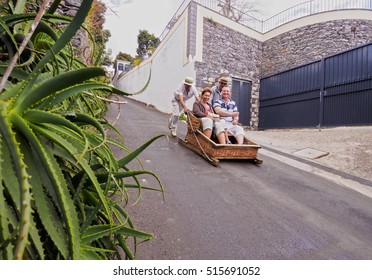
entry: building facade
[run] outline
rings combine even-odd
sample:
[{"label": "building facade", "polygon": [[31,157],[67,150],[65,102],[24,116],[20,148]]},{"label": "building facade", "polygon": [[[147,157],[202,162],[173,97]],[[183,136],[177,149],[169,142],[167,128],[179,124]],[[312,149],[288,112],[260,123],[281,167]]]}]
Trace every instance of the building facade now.
[{"label": "building facade", "polygon": [[253,28],[227,18],[219,13],[212,7],[205,5],[206,1],[190,1],[179,11],[172,27],[166,34],[159,46],[151,57],[121,77],[113,82],[119,88],[131,93],[142,92],[132,97],[167,113],[171,110],[171,100],[174,91],[185,76],[194,77],[197,87],[213,86],[220,76],[229,76],[232,81],[232,92],[239,92],[239,100],[250,99],[239,104],[239,110],[246,112],[247,118],[245,125],[254,130],[259,128],[260,113],[259,109],[260,85],[261,79],[336,54],[363,44],[372,43],[372,11],[367,0],[363,8],[345,7],[336,10],[330,9],[316,13],[307,14],[265,31],[263,27]]}]

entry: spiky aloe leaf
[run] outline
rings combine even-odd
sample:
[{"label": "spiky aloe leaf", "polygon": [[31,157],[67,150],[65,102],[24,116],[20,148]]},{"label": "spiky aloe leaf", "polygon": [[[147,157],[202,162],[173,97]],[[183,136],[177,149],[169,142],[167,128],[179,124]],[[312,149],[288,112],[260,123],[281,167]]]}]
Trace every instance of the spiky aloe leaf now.
[{"label": "spiky aloe leaf", "polygon": [[146,170],[131,170],[127,171],[124,171],[115,173],[114,176],[117,178],[124,178],[133,177],[138,175],[142,175],[146,174],[151,175],[156,179],[161,187],[162,187],[162,184],[158,176],[153,172]]},{"label": "spiky aloe leaf", "polygon": [[[8,232],[9,228],[16,229],[18,224],[22,222],[19,219],[20,215],[21,203],[19,200],[21,194],[20,191],[21,187],[17,184],[17,177],[15,171],[13,167],[13,163],[11,159],[10,153],[5,147],[4,160],[4,170],[3,174],[7,175],[2,179],[0,179],[4,184],[6,188],[10,195],[12,202],[8,201],[7,208],[6,206],[5,211],[1,211],[0,217],[2,215],[6,216],[8,222],[8,226],[6,227],[5,232]],[[36,258],[41,259],[45,258],[44,250],[38,230],[36,225],[33,219],[30,220],[31,225],[29,229],[29,241],[30,245],[27,246],[26,251],[27,258],[35,259]],[[23,138],[18,138],[17,141],[20,141],[18,146],[22,147],[22,153],[24,162],[28,164],[27,167],[27,171],[30,175],[29,181],[32,187],[32,192],[34,189],[33,174],[30,169],[30,165],[27,159],[27,154],[24,149],[23,142]],[[5,249],[8,251],[8,257],[5,259],[12,259],[16,257],[10,251],[13,251],[11,245]],[[13,204],[16,205],[16,209],[13,208],[9,209],[9,206]],[[3,195],[2,191],[0,195]],[[15,230],[13,234],[16,232]]]},{"label": "spiky aloe leaf", "polygon": [[42,20],[41,20],[36,28],[34,33],[32,36],[32,38],[36,37],[38,34],[43,33],[47,35],[55,41],[59,40],[58,39],[58,37],[56,33],[55,33],[53,28],[48,24]]},{"label": "spiky aloe leaf", "polygon": [[[46,51],[51,49],[54,43],[58,40],[58,36],[54,31],[54,30],[49,24],[42,20],[41,20],[37,26],[32,36],[31,40],[35,40],[34,44],[36,46],[40,47],[38,48],[43,47]],[[69,61],[66,55],[65,55],[62,50],[59,54],[67,66],[68,64],[69,66]],[[40,40],[42,39],[36,40],[34,39],[37,38],[44,38],[45,36],[46,35],[53,40],[48,42],[45,40]]]},{"label": "spiky aloe leaf", "polygon": [[[126,242],[124,238],[120,235],[119,235],[116,237],[118,241],[120,246],[124,251],[128,259],[129,259],[133,260],[135,256],[135,253],[132,253],[132,252]],[[135,249],[137,245],[135,242]]]},{"label": "spiky aloe leaf", "polygon": [[[142,186],[139,182],[139,181],[136,176],[141,175],[147,174],[153,176],[157,181],[159,183],[160,189],[164,196],[164,191],[163,186],[159,177],[153,172],[146,170],[129,170],[127,171],[117,172],[112,175],[117,179],[119,179],[131,177],[137,182],[137,187],[139,192],[135,202],[134,204],[137,204],[140,198],[142,191]],[[99,179],[102,176],[98,176]],[[104,177],[107,175],[103,175]]]},{"label": "spiky aloe leaf", "polygon": [[[0,28],[0,32],[4,32],[6,28],[12,28],[16,25],[19,24],[23,24],[31,21],[35,18],[36,14],[34,13],[22,13],[18,14],[14,13],[13,14],[1,16]],[[47,19],[51,21],[56,21],[66,23],[70,23],[71,21],[71,17],[61,15],[45,14],[44,15],[43,19]]]},{"label": "spiky aloe leaf", "polygon": [[144,190],[149,190],[154,191],[163,192],[164,190],[157,188],[153,187],[140,184],[141,185],[135,184],[126,183],[125,186],[126,189],[136,189],[140,188]]},{"label": "spiky aloe leaf", "polygon": [[[5,39],[4,42],[7,47],[7,51],[8,51],[10,57],[8,58],[12,59],[15,54],[19,52],[20,52],[18,45],[19,44],[20,44],[24,41],[26,36],[22,34],[13,34],[15,35],[11,35],[11,41],[9,41]],[[29,65],[33,62],[35,57],[35,53],[32,50],[34,49],[33,45],[31,41],[28,41],[26,45],[26,49],[23,51],[22,55],[19,59],[18,67],[23,67],[21,66]],[[26,56],[24,55],[26,52]]]},{"label": "spiky aloe leaf", "polygon": [[22,13],[24,10],[25,6],[27,2],[25,1],[16,1],[16,4],[14,8],[13,12],[17,14],[18,13]]},{"label": "spiky aloe leaf", "polygon": [[40,71],[49,60],[53,58],[53,54],[58,54],[69,42],[83,24],[85,19],[88,14],[94,0],[83,0],[81,4],[77,13],[69,25],[61,36],[56,42],[53,46],[52,50],[45,55],[35,70],[36,72]]},{"label": "spiky aloe leaf", "polygon": [[[131,152],[126,156],[119,160],[118,161],[118,166],[122,168],[123,167],[125,166],[135,158],[141,153],[153,142],[164,135],[159,135],[155,137],[154,137],[135,150]],[[136,172],[131,175],[130,174],[131,170],[123,173],[116,173],[115,176],[117,178],[123,178],[120,176],[125,176],[132,177],[134,178],[137,184],[138,188],[138,194],[136,200],[134,204],[138,203],[139,200],[141,196],[142,191],[142,187],[141,185],[135,176],[142,173],[136,173]],[[163,193],[163,189],[162,184],[160,180],[155,174],[150,172],[156,179],[158,181],[162,191]]]},{"label": "spiky aloe leaf", "polygon": [[[78,11],[76,15],[66,29],[52,47],[41,59],[30,74],[29,77],[22,82],[22,89],[19,93],[19,98],[23,100],[30,96],[30,89],[34,87],[38,74],[39,76],[46,65],[50,60],[54,59],[55,55],[57,54],[66,46],[82,25],[85,19],[88,14],[94,0],[83,0]],[[1,18],[7,23],[7,17]],[[14,21],[14,16],[9,19]],[[24,109],[26,107],[20,106]],[[32,100],[35,97],[31,97]],[[15,101],[17,102],[18,98]]]},{"label": "spiky aloe leaf", "polygon": [[[8,215],[9,217],[7,202],[4,196],[4,188],[3,183],[4,175],[11,176],[13,170],[6,170],[11,169],[11,165],[4,165],[5,161],[4,158],[5,154],[3,153],[4,149],[7,149],[3,140],[3,136],[1,133],[0,142],[0,253],[1,251],[0,259],[9,259],[13,258],[12,250],[10,246],[8,246],[11,240],[11,234],[8,226],[9,220]],[[0,126],[5,124],[1,122],[2,118],[0,118]]]},{"label": "spiky aloe leaf", "polygon": [[91,144],[92,142],[92,144],[94,148],[95,146],[94,151],[98,158],[100,158],[107,164],[108,170],[113,170],[117,171],[118,167],[116,159],[110,148],[106,145],[100,145],[102,142],[102,137],[93,132],[86,131],[86,136],[88,139]]},{"label": "spiky aloe leaf", "polygon": [[[63,117],[34,109],[53,110],[64,116],[65,109],[74,102],[84,110],[88,107],[93,114],[97,114],[97,110],[90,105],[92,101],[81,96],[81,91],[100,89],[121,94],[128,94],[113,88],[100,85],[88,80],[97,76],[88,74],[80,79],[66,73],[64,82],[51,76],[58,75],[70,67],[86,67],[82,63],[75,59],[71,49],[65,47],[80,26],[89,10],[92,0],[84,0],[78,13],[61,37],[57,41],[51,29],[41,23],[34,34],[35,43],[40,43],[41,50],[47,52],[30,75],[26,76],[25,72],[17,72],[14,68],[12,77],[23,81],[1,93],[1,98],[7,106],[5,117],[7,127],[16,134],[17,144],[24,156],[23,160],[28,166],[25,170],[32,176],[29,180],[35,199],[33,203],[35,221],[30,220],[29,231],[29,244],[23,252],[30,258],[45,258],[39,235],[47,233],[47,241],[51,248],[45,244],[45,253],[48,258],[107,258],[114,253],[118,255],[118,250],[115,246],[120,245],[129,258],[135,257],[126,243],[127,236],[134,236],[134,244],[137,244],[136,238],[138,231],[122,235],[121,231],[114,234],[114,239],[103,236],[93,242],[93,246],[80,244],[79,223],[82,234],[93,225],[104,223],[110,229],[129,224],[132,231],[134,227],[124,210],[120,211],[111,195],[116,196],[120,190],[126,196],[126,187],[123,179],[130,175],[135,181],[134,186],[140,189],[146,187],[141,185],[137,177],[143,174],[154,174],[139,172],[120,174],[116,179],[115,174],[119,174],[119,166],[108,143],[125,150],[129,150],[121,143],[107,138],[103,128],[110,125],[83,115],[74,116],[74,120],[67,120]],[[22,186],[17,179],[16,169],[13,165],[9,148],[0,140],[0,155],[7,158],[0,175],[1,186],[4,190],[0,203],[4,202],[5,211],[0,213],[0,230],[6,226],[9,230],[0,232],[0,247],[8,249],[3,258],[12,258],[11,246],[17,236],[15,229],[19,223],[18,217],[22,216],[20,200]],[[31,14],[0,18],[0,32],[9,31],[16,25],[24,25],[35,17]],[[131,171],[124,164],[132,161],[138,151],[120,162],[126,173]],[[44,19],[53,21],[59,17],[45,14]],[[73,97],[75,101],[65,102],[58,108],[54,105],[59,105],[69,97]],[[53,2],[50,12],[56,9],[60,0]],[[98,182],[97,173],[105,180]],[[60,17],[59,20],[72,20]],[[90,149],[85,150],[88,142]],[[77,77],[82,72],[75,72]],[[0,64],[0,72],[4,69]]]},{"label": "spiky aloe leaf", "polygon": [[32,212],[31,203],[31,195],[30,191],[31,187],[29,180],[29,176],[26,169],[26,166],[23,160],[23,156],[21,152],[17,141],[14,134],[10,128],[11,126],[9,121],[7,121],[7,106],[4,102],[0,102],[0,127],[1,137],[3,138],[12,159],[13,166],[14,166],[20,188],[20,204],[21,220],[19,226],[19,235],[15,252],[15,259],[22,259],[26,247],[28,243],[28,235],[31,223],[31,216]]},{"label": "spiky aloe leaf", "polygon": [[84,171],[87,175],[95,189],[107,214],[111,217],[109,208],[107,200],[101,188],[95,175],[88,162],[83,158],[81,159],[77,157],[79,151],[74,145],[75,143],[69,141],[53,131],[31,124],[32,128],[33,128],[46,137],[50,139],[61,147],[66,151],[72,156],[73,156],[78,164]]},{"label": "spiky aloe leaf", "polygon": [[157,139],[163,136],[166,136],[163,134],[156,136],[149,140],[138,148],[126,156],[119,160],[118,159],[118,163],[119,167],[122,167],[126,165],[139,155],[141,153],[152,143]]},{"label": "spiky aloe leaf", "polygon": [[[7,101],[11,101],[11,99],[16,97],[18,93],[22,90],[23,84],[20,82],[16,84],[13,84],[4,91],[0,96],[0,100]],[[21,80],[26,79],[28,76],[30,74],[22,70],[16,68],[12,70],[12,75],[13,77]],[[40,83],[52,77],[52,73],[44,73],[40,75],[39,75],[36,81],[38,83]],[[2,74],[7,70],[0,65],[0,73]],[[14,73],[15,75],[14,77],[13,75]]]},{"label": "spiky aloe leaf", "polygon": [[147,233],[130,228],[124,225],[116,226],[111,225],[113,224],[107,224],[103,225],[97,225],[86,228],[88,229],[82,233],[82,244],[89,244],[92,242],[104,237],[109,236],[113,234],[121,234],[127,236],[133,236],[149,240],[152,239],[152,235]]},{"label": "spiky aloe leaf", "polygon": [[[35,210],[48,235],[60,252],[64,259],[69,259],[69,245],[67,236],[64,229],[63,223],[57,210],[55,204],[56,201],[49,195],[44,187],[48,185],[50,181],[45,181],[42,173],[45,173],[37,160],[37,156],[33,154],[32,150],[27,148],[27,143],[23,143],[23,151],[25,155],[25,159],[29,164],[28,169],[31,175],[30,181],[33,187],[32,188],[33,198],[35,202]],[[39,254],[42,256],[43,252],[39,250]],[[36,235],[35,237],[32,239],[36,239]]]},{"label": "spiky aloe leaf", "polygon": [[39,259],[44,260],[45,258],[45,252],[39,231],[38,226],[33,219],[32,221],[31,219],[31,226],[29,232],[29,236],[30,236],[29,240],[30,245],[26,247],[27,254],[27,258],[30,259]]},{"label": "spiky aloe leaf", "polygon": [[23,90],[19,96],[16,99],[14,103],[9,109],[13,109],[19,113],[23,113],[26,109],[30,108],[45,98],[56,93],[56,92],[81,83],[92,78],[97,77],[104,75],[104,69],[96,67],[90,67],[92,68],[79,69],[67,72],[54,77],[43,82],[39,85],[31,89],[27,90]]},{"label": "spiky aloe leaf", "polygon": [[111,91],[112,87],[108,86],[107,85],[95,82],[89,82],[82,84],[78,84],[69,88],[64,89],[49,97],[44,101],[37,106],[37,108],[42,109],[49,109],[67,99],[71,97],[79,94],[84,91],[95,90],[104,90]]},{"label": "spiky aloe leaf", "polygon": [[57,0],[53,1],[53,2],[48,11],[49,14],[53,14],[57,9],[61,1],[62,0]]},{"label": "spiky aloe leaf", "polygon": [[79,228],[76,211],[72,199],[70,195],[62,173],[53,155],[45,148],[43,143],[38,138],[26,122],[17,114],[11,111],[10,118],[16,129],[22,132],[23,136],[27,139],[34,150],[38,160],[39,161],[58,195],[59,202],[62,213],[69,237],[71,259],[79,259],[80,245],[80,239],[78,238],[79,232]]},{"label": "spiky aloe leaf", "polygon": [[106,259],[104,256],[112,253],[116,251],[109,249],[107,249],[99,248],[91,246],[85,245],[87,244],[82,244],[81,247],[81,253],[80,253],[82,261],[83,260],[91,260]]},{"label": "spiky aloe leaf", "polygon": [[[0,28],[1,26],[0,30],[2,31],[6,31],[5,32],[9,37],[9,38],[13,44],[13,45],[17,47],[17,44],[14,37],[12,32],[9,27],[9,25],[8,27],[6,23],[1,17],[0,19]],[[5,35],[3,40],[5,40],[4,42],[8,47],[9,45],[10,44],[5,41],[7,41]],[[2,29],[4,30],[1,30]]]},{"label": "spiky aloe leaf", "polygon": [[3,162],[3,181],[6,187],[7,186],[15,186],[11,188],[7,188],[7,190],[11,200],[9,203],[14,205],[16,206],[15,210],[13,207],[12,211],[14,211],[17,216],[21,216],[19,211],[20,207],[20,200],[19,198],[21,194],[20,192],[20,188],[19,183],[16,172],[13,166],[12,158],[11,154],[7,145],[3,145],[3,157],[4,155]]},{"label": "spiky aloe leaf", "polygon": [[51,124],[58,125],[68,128],[77,134],[81,136],[82,140],[85,144],[84,148],[81,152],[81,158],[85,154],[88,148],[88,143],[84,133],[83,132],[80,128],[71,122],[60,116],[52,113],[39,110],[35,110],[29,109],[31,110],[27,110],[23,116],[24,119],[31,123],[41,124],[43,123],[47,123]]},{"label": "spiky aloe leaf", "polygon": [[98,148],[100,146],[105,144],[106,140],[106,133],[104,129],[100,123],[94,118],[88,115],[79,113],[74,113],[72,114],[66,114],[65,117],[71,121],[71,122],[84,124],[85,125],[90,125],[92,126],[99,131],[102,137],[101,142],[97,147],[94,147],[94,149]]}]

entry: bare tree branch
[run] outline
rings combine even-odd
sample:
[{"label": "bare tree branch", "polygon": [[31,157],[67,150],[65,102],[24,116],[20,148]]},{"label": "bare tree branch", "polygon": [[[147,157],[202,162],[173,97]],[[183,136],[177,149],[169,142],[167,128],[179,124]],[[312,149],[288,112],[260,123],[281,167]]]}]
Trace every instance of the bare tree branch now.
[{"label": "bare tree branch", "polygon": [[251,15],[259,11],[258,10],[253,3],[239,1],[237,0],[220,0],[218,6],[222,8],[221,9],[222,14],[226,17],[238,22],[241,22],[245,15],[246,16],[253,16]]},{"label": "bare tree branch", "polygon": [[90,96],[95,97],[101,100],[109,103],[120,104],[127,104],[127,101],[117,101],[110,99],[105,98],[95,95],[92,94],[92,93],[84,91],[83,93],[85,93],[85,94]]}]

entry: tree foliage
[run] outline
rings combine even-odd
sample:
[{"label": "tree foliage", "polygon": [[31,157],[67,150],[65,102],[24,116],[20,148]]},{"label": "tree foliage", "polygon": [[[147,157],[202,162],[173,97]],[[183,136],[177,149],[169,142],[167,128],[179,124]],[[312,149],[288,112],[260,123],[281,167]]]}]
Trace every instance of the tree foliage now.
[{"label": "tree foliage", "polygon": [[87,20],[89,24],[89,29],[92,34],[94,38],[94,40],[97,44],[102,45],[102,42],[106,43],[111,35],[110,31],[103,28],[105,21],[105,14],[107,10],[107,8],[105,4],[99,0],[94,0],[93,4],[88,16]]},{"label": "tree foliage", "polygon": [[154,34],[150,34],[147,30],[140,30],[137,39],[138,44],[137,53],[139,57],[139,58],[143,59],[151,56],[160,42],[160,39],[155,36]]},{"label": "tree foliage", "polygon": [[132,63],[134,59],[131,55],[127,53],[119,52],[116,57],[115,60],[120,60],[127,61],[131,63]]}]

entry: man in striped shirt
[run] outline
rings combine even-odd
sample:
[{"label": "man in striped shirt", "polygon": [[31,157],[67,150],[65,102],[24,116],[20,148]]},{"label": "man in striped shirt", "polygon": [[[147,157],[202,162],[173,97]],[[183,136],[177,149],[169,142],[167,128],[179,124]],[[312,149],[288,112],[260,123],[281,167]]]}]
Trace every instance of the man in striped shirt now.
[{"label": "man in striped shirt", "polygon": [[[220,115],[220,119],[224,121],[224,127],[226,132],[230,132],[235,138],[238,144],[243,144],[244,140],[245,132],[242,127],[238,125],[239,117],[239,112],[237,107],[235,103],[231,98],[231,92],[229,86],[223,86],[221,94],[221,98],[217,100],[212,104],[216,114]],[[229,144],[229,141],[227,137],[226,141],[227,140]]]}]

